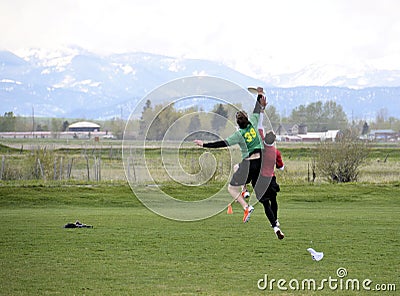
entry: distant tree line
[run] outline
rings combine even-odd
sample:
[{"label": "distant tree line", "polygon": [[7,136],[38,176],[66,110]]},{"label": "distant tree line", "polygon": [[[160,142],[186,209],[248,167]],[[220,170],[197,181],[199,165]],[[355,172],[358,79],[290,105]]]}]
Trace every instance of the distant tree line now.
[{"label": "distant tree line", "polygon": [[[196,107],[192,107],[184,110],[176,110],[173,103],[166,106],[160,105],[152,106],[152,102],[147,100],[143,109],[141,117],[139,120],[138,138],[149,140],[162,140],[167,134],[167,139],[172,140],[177,140],[181,139],[190,140],[195,138],[210,139],[215,139],[217,136],[209,131],[214,131],[219,134],[226,135],[230,132],[232,128],[226,125],[227,121],[232,120],[236,111],[241,107],[222,104],[216,104],[212,112],[218,114],[210,117],[205,113],[200,113],[204,111]],[[168,130],[172,128],[172,132],[168,133]]]},{"label": "distant tree line", "polygon": [[[179,119],[179,123],[175,130],[178,131],[175,135],[178,139],[180,134],[187,134],[190,139],[194,138],[211,139],[215,137],[209,132],[200,132],[202,135],[192,133],[199,130],[208,131],[214,131],[223,136],[229,135],[233,130],[225,125],[227,121],[235,122],[235,113],[242,106],[233,106],[222,104],[214,105],[213,112],[220,116],[213,116],[211,120],[205,114],[199,113],[199,109],[193,107],[183,111],[175,109],[173,104],[166,106],[158,105],[153,107],[152,103],[149,99],[143,108],[142,115],[139,121],[139,138],[145,138],[148,140],[161,140],[170,126]],[[308,132],[323,132],[329,130],[350,130],[352,134],[365,135],[372,129],[391,128],[395,130],[400,130],[400,119],[388,118],[384,110],[378,110],[375,122],[367,122],[364,120],[357,120],[350,121],[343,110],[342,106],[333,101],[322,102],[320,101],[306,105],[301,105],[293,109],[289,117],[281,117],[274,106],[268,106],[266,113],[271,126],[275,129],[281,124],[306,124]],[[186,117],[184,116],[192,113],[196,115]]]},{"label": "distant tree line", "polygon": [[301,105],[293,110],[289,118],[286,119],[288,122],[300,124],[307,124],[308,131],[317,132],[322,132],[327,130],[338,129],[342,130],[348,128],[348,122],[347,117],[341,106],[332,101],[328,101],[324,103],[318,100],[318,102],[307,104],[309,105]]},{"label": "distant tree line", "polygon": [[[190,137],[215,138],[211,131],[215,132],[222,136],[229,135],[233,127],[226,125],[227,121],[235,122],[235,114],[238,109],[242,109],[241,105],[235,106],[224,104],[216,104],[212,111],[220,116],[208,117],[201,108],[194,107],[183,110],[177,110],[173,104],[167,106],[159,105],[153,106],[149,99],[143,108],[141,117],[135,125],[137,129],[136,138],[145,138],[149,140],[159,140],[163,138],[169,128],[174,124],[174,134],[170,137],[181,138],[184,133]],[[362,119],[356,120],[349,120],[343,110],[342,106],[333,101],[323,102],[319,101],[305,105],[301,105],[292,110],[288,117],[280,116],[275,106],[268,105],[266,113],[271,125],[275,129],[281,124],[305,124],[309,132],[319,132],[334,129],[344,130],[349,129],[355,133],[366,134],[372,129],[392,129],[400,132],[400,119],[388,116],[388,110],[384,108],[377,111],[375,119],[368,122]],[[0,132],[16,132],[49,131],[56,133],[66,131],[70,123],[81,119],[46,118],[36,117],[38,118],[16,116],[11,110],[0,117]],[[126,122],[119,117],[99,122],[103,130],[107,130],[122,139]],[[194,131],[204,130],[203,135],[193,134]],[[179,119],[178,123],[174,123]]]},{"label": "distant tree line", "polygon": [[[81,118],[74,119],[56,118],[32,117],[25,117],[17,116],[11,111],[6,113],[2,116],[0,116],[0,132],[32,132],[49,131],[53,133],[56,138],[58,133],[68,131],[68,126],[72,123],[77,121],[81,121],[86,120]],[[107,120],[103,121],[100,123],[102,130],[106,131],[110,131],[118,138],[122,138],[126,122],[120,118],[114,118]]]},{"label": "distant tree line", "polygon": [[44,131],[60,132],[68,130],[69,123],[67,120],[58,118],[26,117],[17,116],[11,111],[6,113],[2,116],[0,116],[0,132],[21,132]]}]

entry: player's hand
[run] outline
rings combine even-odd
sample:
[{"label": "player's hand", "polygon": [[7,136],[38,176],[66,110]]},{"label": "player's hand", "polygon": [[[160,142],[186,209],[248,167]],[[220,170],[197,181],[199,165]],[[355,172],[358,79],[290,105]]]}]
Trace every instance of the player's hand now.
[{"label": "player's hand", "polygon": [[267,106],[267,102],[265,96],[261,94],[261,97],[259,101],[260,105],[264,108]]},{"label": "player's hand", "polygon": [[203,147],[203,141],[201,140],[197,140],[197,139],[193,141],[195,144],[201,147]]}]

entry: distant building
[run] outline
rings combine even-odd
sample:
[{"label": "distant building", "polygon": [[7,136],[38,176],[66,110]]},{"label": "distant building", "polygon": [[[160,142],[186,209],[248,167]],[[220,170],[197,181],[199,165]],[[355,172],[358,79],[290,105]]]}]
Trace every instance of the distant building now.
[{"label": "distant building", "polygon": [[324,132],[311,132],[304,134],[298,136],[300,137],[302,142],[313,142],[324,141],[328,140],[331,141],[335,141],[337,137],[338,133],[340,133],[340,130],[328,130]]},{"label": "distant building", "polygon": [[297,136],[299,133],[299,129],[303,129],[300,131],[304,131],[304,129],[306,129],[302,124],[301,127],[297,124],[280,124],[276,130],[276,134],[278,135],[287,136]]},{"label": "distant building", "polygon": [[396,141],[398,140],[400,136],[399,133],[394,131],[390,129],[383,129],[381,130],[371,130],[370,135],[369,133],[369,138],[378,141],[385,141],[383,142],[390,141]]},{"label": "distant building", "polygon": [[302,124],[298,125],[298,134],[303,135],[307,134],[308,132],[308,128],[306,124]]},{"label": "distant building", "polygon": [[77,122],[72,124],[68,126],[68,131],[73,132],[99,132],[100,130],[100,125],[96,124],[97,123],[83,121],[81,122]]},{"label": "distant building", "polygon": [[327,130],[323,132],[309,132],[306,124],[300,123],[302,124],[280,124],[276,130],[277,141],[294,142],[318,142],[327,140],[334,141],[337,137],[341,130]]}]

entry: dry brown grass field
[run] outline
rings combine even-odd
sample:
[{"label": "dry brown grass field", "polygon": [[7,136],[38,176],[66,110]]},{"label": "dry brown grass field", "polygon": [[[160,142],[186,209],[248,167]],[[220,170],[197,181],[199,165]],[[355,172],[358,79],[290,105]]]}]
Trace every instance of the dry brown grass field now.
[{"label": "dry brown grass field", "polygon": [[[193,174],[200,171],[199,157],[207,151],[195,147],[191,142],[177,145],[173,143],[147,143],[144,151],[142,142],[125,142],[112,140],[97,142],[85,140],[75,140],[23,139],[1,139],[0,143],[1,171],[1,179],[25,179],[32,175],[26,171],[37,169],[38,179],[43,177],[49,180],[62,180],[66,179],[96,181],[116,181],[126,180],[123,155],[125,154],[125,161],[130,155],[131,159],[127,172],[130,178],[136,178],[136,182],[168,182],[172,180],[171,176],[178,175],[183,178],[185,174]],[[400,181],[400,144],[376,144],[371,147],[371,152],[365,164],[361,167],[358,182],[375,183],[387,183]],[[285,165],[285,170],[277,173],[279,179],[284,183],[321,182],[327,182],[317,171],[313,180],[312,168],[314,143],[277,143],[277,148],[281,150]],[[203,169],[210,170],[207,174],[211,174],[214,180],[219,181],[226,179],[231,172],[232,164],[231,156],[227,149],[210,150],[208,157],[216,160],[209,159],[209,168],[207,160]],[[42,159],[40,164],[46,172],[41,172],[36,160],[32,160],[35,152],[49,157],[46,165]],[[164,165],[170,166],[169,172],[165,171]],[[149,180],[146,170],[150,171],[151,178]],[[143,156],[147,160],[143,166]]]}]

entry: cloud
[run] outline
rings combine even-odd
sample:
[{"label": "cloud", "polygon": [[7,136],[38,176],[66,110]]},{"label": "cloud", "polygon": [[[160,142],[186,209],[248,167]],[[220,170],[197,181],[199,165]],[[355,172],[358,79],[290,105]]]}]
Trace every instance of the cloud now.
[{"label": "cloud", "polygon": [[247,72],[258,73],[268,71],[272,74],[280,72],[290,72],[315,62],[348,63],[356,59],[372,63],[390,64],[388,60],[399,66],[400,38],[399,2],[395,0],[328,0],[324,1],[312,0],[286,0],[281,1],[263,0],[232,1],[224,0],[185,1],[181,0],[158,1],[150,0],[116,0],[112,1],[94,0],[36,0],[3,0],[0,4],[1,17],[0,48],[14,50],[25,47],[37,47],[54,48],[62,46],[77,45],[94,52],[105,53],[135,51],[143,51],[180,57],[211,59],[221,61]]}]

